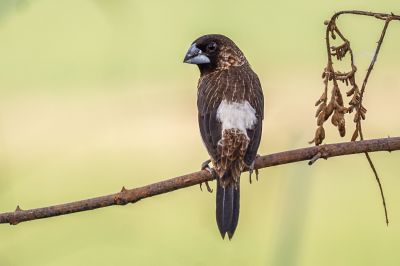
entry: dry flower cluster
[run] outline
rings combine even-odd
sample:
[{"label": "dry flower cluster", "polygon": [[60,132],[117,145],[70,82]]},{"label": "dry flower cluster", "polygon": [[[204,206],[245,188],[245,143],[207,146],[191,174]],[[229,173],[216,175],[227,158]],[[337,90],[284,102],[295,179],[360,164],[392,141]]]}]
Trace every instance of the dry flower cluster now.
[{"label": "dry flower cluster", "polygon": [[[316,103],[317,109],[316,113],[317,123],[317,128],[314,138],[310,143],[315,143],[317,146],[321,144],[325,138],[325,133],[324,124],[331,116],[331,123],[338,128],[339,133],[342,138],[346,135],[346,129],[345,114],[349,114],[355,111],[353,121],[356,125],[355,129],[352,135],[351,141],[359,140],[364,140],[361,123],[365,119],[367,110],[362,102],[368,79],[372,71],[385,36],[389,23],[393,20],[400,20],[400,16],[392,14],[388,14],[360,11],[352,10],[354,11],[342,11],[334,14],[329,21],[325,21],[326,29],[326,45],[328,61],[322,75],[324,82],[324,89],[323,93]],[[354,55],[349,41],[339,29],[336,22],[338,17],[343,14],[350,14],[374,17],[374,18],[385,21],[373,58],[365,75],[361,88],[357,85],[356,78],[357,68],[354,63]],[[385,213],[386,223],[389,223],[385,198],[379,176],[369,154],[365,152],[366,157],[371,168],[374,174],[380,190],[383,206]],[[350,56],[351,68],[349,72],[344,72],[336,71],[333,66],[333,59],[335,56],[337,61],[342,61],[346,56]],[[339,85],[339,81],[343,83],[343,87],[347,88],[346,96],[351,99],[345,107],[341,89]],[[336,40],[338,35],[341,44],[337,46],[331,45],[331,39]],[[328,92],[330,86],[331,88],[331,94],[328,103]]]},{"label": "dry flower cluster", "polygon": [[[352,135],[351,142],[359,138],[363,140],[361,121],[365,120],[367,109],[363,106],[362,102],[365,89],[369,76],[375,63],[387,29],[390,21],[395,20],[400,20],[400,17],[393,14],[387,14],[357,11],[344,11],[334,14],[329,21],[325,21],[326,29],[326,43],[328,62],[322,74],[324,85],[324,92],[315,104],[318,107],[316,112],[317,124],[317,128],[314,139],[309,143],[314,143],[319,146],[325,138],[325,134],[324,123],[330,118],[333,125],[337,127],[341,137],[346,136],[346,129],[345,114],[349,114],[355,111],[353,119],[356,127]],[[354,14],[374,17],[386,21],[376,48],[374,56],[364,78],[361,88],[357,85],[356,78],[357,68],[354,63],[354,55],[349,41],[339,29],[336,22],[338,18],[342,14]],[[333,58],[341,62],[346,56],[350,56],[351,67],[350,71],[346,72],[336,71],[333,66]],[[350,98],[347,106],[345,106],[339,81],[343,83],[342,89],[347,88],[346,96]],[[338,36],[342,43],[337,46],[331,45],[331,39],[336,40]],[[328,91],[331,86],[330,96],[328,99]]]}]

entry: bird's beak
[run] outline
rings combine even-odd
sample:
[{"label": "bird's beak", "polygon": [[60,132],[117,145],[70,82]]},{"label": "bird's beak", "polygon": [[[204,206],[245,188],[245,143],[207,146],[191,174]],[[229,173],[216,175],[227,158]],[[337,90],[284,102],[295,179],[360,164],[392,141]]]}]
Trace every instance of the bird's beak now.
[{"label": "bird's beak", "polygon": [[196,44],[193,44],[189,49],[185,56],[183,63],[196,64],[201,64],[210,63],[210,59],[205,55],[203,54],[202,50],[197,47]]}]

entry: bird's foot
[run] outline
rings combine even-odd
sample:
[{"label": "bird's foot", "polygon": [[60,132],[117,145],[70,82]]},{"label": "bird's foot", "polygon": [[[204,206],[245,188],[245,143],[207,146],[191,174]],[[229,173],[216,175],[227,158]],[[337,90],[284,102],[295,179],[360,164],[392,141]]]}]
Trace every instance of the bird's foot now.
[{"label": "bird's foot", "polygon": [[[201,170],[205,170],[209,172],[213,177],[217,179],[218,177],[218,176],[215,170],[209,166],[209,164],[211,161],[212,160],[207,160],[201,164]],[[208,192],[212,193],[213,191],[210,186],[208,182],[208,181],[203,182],[205,183],[206,187]],[[202,191],[202,184],[204,183],[200,183],[200,188]]]},{"label": "bird's foot", "polygon": [[[256,169],[254,168],[255,160],[254,160],[250,166],[249,169],[249,181],[251,185],[252,181],[252,175],[254,171],[255,173],[257,182],[258,180],[259,173],[258,169]],[[260,156],[258,153],[256,156],[256,158]]]}]

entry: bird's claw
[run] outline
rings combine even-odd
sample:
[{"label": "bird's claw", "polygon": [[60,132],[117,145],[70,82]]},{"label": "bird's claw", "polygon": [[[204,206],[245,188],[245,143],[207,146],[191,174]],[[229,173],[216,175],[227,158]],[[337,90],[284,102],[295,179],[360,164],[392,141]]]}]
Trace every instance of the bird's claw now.
[{"label": "bird's claw", "polygon": [[[208,181],[203,182],[205,183],[207,190],[209,193],[212,193],[213,191],[208,182]],[[203,191],[202,188],[202,184],[204,183],[200,183],[200,190]]]},{"label": "bird's claw", "polygon": [[210,169],[209,163],[212,161],[209,159],[205,161],[201,164],[201,170],[205,170]]},{"label": "bird's claw", "polygon": [[[252,175],[254,171],[255,173],[257,182],[258,180],[259,173],[258,169],[255,169],[254,167],[255,163],[255,159],[250,166],[249,169],[249,181],[251,185],[252,181]],[[258,153],[256,156],[256,158],[260,156]]]},{"label": "bird's claw", "polygon": [[[207,160],[201,164],[201,170],[205,170],[209,172],[213,177],[217,179],[217,174],[214,169],[209,166],[209,164],[211,161],[212,160]],[[208,181],[203,182],[205,183],[206,187],[208,192],[212,193],[213,191],[210,186],[208,182]],[[200,188],[202,192],[202,184],[204,183],[200,183]]]},{"label": "bird's claw", "polygon": [[249,181],[251,185],[252,183],[252,175],[254,171],[255,173],[257,182],[258,180],[259,173],[258,169],[254,169],[254,163],[253,163],[250,168],[249,171]]}]

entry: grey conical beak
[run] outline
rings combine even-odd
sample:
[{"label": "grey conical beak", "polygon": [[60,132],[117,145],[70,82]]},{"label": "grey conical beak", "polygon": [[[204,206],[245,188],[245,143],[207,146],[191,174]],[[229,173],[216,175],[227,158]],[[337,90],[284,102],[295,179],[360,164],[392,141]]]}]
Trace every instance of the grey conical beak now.
[{"label": "grey conical beak", "polygon": [[183,63],[196,64],[201,64],[210,63],[210,59],[205,55],[203,53],[196,45],[197,44],[193,44],[189,49],[185,56]]}]

